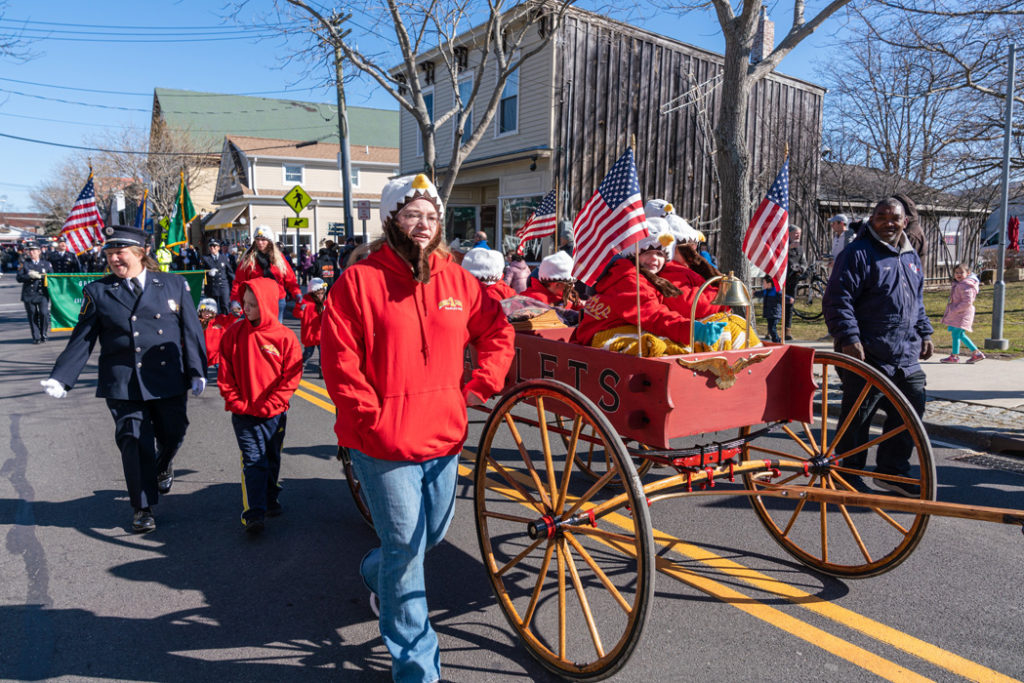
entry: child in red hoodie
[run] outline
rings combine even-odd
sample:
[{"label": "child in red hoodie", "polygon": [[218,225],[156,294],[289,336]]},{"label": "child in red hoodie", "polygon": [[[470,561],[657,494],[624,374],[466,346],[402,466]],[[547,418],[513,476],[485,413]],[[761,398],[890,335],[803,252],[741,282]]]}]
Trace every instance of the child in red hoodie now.
[{"label": "child in red hoodie", "polygon": [[301,321],[301,342],[303,346],[302,358],[303,364],[309,361],[315,351],[319,348],[321,340],[321,320],[324,309],[328,287],[327,282],[320,278],[312,278],[309,283],[307,293],[294,307],[293,316]]},{"label": "child in red hoodie", "polygon": [[465,255],[461,265],[473,275],[479,282],[484,293],[499,302],[507,298],[516,296],[516,291],[502,280],[505,265],[504,258],[500,252],[484,247],[477,247],[469,250]]},{"label": "child in red hoodie", "polygon": [[277,321],[278,298],[277,283],[265,277],[243,283],[240,289],[245,320],[235,324],[226,331],[221,342],[221,366],[218,384],[227,410],[232,413],[232,423],[241,452],[243,475],[243,503],[242,522],[247,532],[257,533],[263,530],[265,515],[276,516],[282,509],[278,501],[281,454],[290,399],[301,379],[302,361],[299,343],[293,332]]},{"label": "child in red hoodie", "polygon": [[240,319],[236,315],[217,314],[218,307],[217,300],[210,298],[205,298],[200,300],[197,310],[200,323],[204,331],[205,345],[206,345],[208,366],[216,371],[221,361],[220,347],[222,338],[227,329]]}]

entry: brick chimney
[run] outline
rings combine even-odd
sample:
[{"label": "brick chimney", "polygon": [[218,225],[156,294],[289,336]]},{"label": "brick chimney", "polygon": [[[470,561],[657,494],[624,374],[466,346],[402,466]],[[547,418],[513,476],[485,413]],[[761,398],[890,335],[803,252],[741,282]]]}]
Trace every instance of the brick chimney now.
[{"label": "brick chimney", "polygon": [[750,60],[752,64],[756,64],[762,61],[774,48],[774,23],[767,17],[767,5],[762,5],[758,22],[758,26],[750,56]]}]

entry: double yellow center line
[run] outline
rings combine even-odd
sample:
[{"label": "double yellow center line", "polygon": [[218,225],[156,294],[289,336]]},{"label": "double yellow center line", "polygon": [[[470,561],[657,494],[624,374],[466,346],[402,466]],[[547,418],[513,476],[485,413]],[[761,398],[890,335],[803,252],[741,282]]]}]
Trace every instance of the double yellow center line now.
[{"label": "double yellow center line", "polygon": [[[969,680],[989,682],[1022,683],[1010,677],[835,604],[774,578],[658,530],[653,529],[654,543],[669,552],[656,557],[658,571],[830,653],[865,669],[884,679],[894,681],[926,681],[930,679],[808,623],[724,584],[692,571],[669,559],[666,555],[671,554],[687,562],[695,561],[761,591],[781,597],[806,610]],[[303,380],[296,395],[333,414],[335,410],[324,387]],[[614,513],[605,517],[607,521],[627,529],[632,529],[632,519]],[[460,464],[459,474],[472,481],[473,468]],[[463,451],[463,457],[471,460],[476,458],[471,451]]]}]

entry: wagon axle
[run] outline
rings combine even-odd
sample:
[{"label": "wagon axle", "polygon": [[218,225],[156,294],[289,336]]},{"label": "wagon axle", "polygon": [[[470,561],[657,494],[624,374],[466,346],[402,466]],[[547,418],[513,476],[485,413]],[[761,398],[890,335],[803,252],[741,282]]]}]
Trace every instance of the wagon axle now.
[{"label": "wagon axle", "polygon": [[591,509],[563,519],[556,519],[549,515],[544,516],[527,524],[527,535],[533,540],[551,538],[558,534],[563,527],[570,526],[579,526],[585,524],[593,527],[597,527],[595,512]]}]

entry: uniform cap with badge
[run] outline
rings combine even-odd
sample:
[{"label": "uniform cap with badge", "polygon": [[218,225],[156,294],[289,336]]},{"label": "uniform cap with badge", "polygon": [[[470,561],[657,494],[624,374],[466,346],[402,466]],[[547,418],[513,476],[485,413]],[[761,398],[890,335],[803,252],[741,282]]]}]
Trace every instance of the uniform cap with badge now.
[{"label": "uniform cap with badge", "polygon": [[146,242],[146,233],[142,230],[138,228],[127,226],[118,226],[112,225],[104,228],[103,233],[105,237],[103,244],[103,249],[122,248],[135,246],[142,248]]}]

